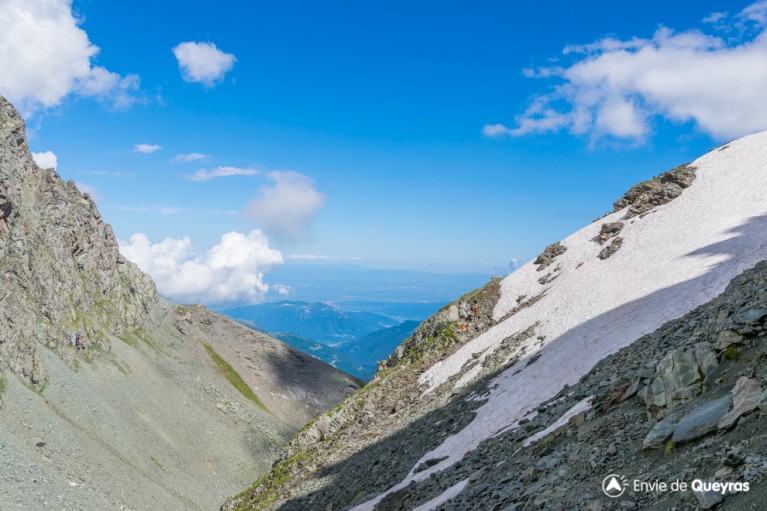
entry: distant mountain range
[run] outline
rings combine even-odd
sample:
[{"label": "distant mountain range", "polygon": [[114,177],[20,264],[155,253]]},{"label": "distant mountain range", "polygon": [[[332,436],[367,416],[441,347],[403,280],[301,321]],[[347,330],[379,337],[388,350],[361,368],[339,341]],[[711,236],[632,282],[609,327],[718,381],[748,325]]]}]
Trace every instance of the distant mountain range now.
[{"label": "distant mountain range", "polygon": [[224,309],[223,313],[250,327],[273,336],[360,379],[369,380],[374,376],[379,361],[387,358],[395,348],[411,335],[421,320],[440,308],[442,304],[430,303],[346,302],[347,310],[321,302],[284,301]]},{"label": "distant mountain range", "polygon": [[375,331],[397,325],[400,322],[384,315],[362,311],[344,311],[334,306],[319,302],[283,301],[284,302],[268,303],[224,309],[223,313],[235,319],[246,320],[269,332],[289,332],[330,345],[352,341]]}]

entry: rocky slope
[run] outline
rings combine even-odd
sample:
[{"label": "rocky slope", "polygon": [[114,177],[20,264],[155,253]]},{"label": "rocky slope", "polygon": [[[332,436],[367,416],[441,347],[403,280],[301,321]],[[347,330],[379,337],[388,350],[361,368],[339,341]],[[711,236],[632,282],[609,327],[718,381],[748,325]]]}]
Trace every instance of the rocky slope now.
[{"label": "rocky slope", "polygon": [[37,168],[29,153],[22,119],[6,100],[0,97],[0,460],[0,509],[210,509],[271,465],[283,443],[309,418],[325,410],[359,386],[354,379],[290,347],[199,306],[175,306],[158,296],[152,280],[121,256],[111,228],[103,222],[91,198],[79,192],[72,182],[64,183],[53,170]]},{"label": "rocky slope", "polygon": [[[762,360],[767,344],[763,323],[767,318],[767,271],[764,262],[767,250],[767,134],[759,134],[719,147],[696,161],[634,187],[615,206],[615,211],[543,251],[542,255],[502,281],[495,281],[453,303],[425,322],[383,365],[373,381],[330,412],[315,419],[291,441],[271,473],[225,503],[222,509],[419,509],[710,509],[758,509],[765,493],[767,422],[760,416],[767,400],[767,379]],[[615,500],[602,493],[602,482],[611,472],[626,477],[630,488]],[[724,496],[688,488],[695,480],[742,483]],[[687,483],[687,491],[633,490],[634,481],[670,484],[677,480]]]}]

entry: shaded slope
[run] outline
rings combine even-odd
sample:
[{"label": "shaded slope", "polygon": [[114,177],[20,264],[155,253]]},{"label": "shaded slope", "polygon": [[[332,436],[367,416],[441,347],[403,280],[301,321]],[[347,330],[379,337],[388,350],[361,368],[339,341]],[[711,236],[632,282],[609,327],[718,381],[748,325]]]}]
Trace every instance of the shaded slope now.
[{"label": "shaded slope", "polygon": [[194,305],[187,307],[177,307],[174,320],[176,328],[189,339],[202,342],[225,360],[248,385],[267,409],[292,427],[298,429],[311,418],[331,407],[360,386],[361,382],[337,369],[287,344],[249,328],[201,306]]}]

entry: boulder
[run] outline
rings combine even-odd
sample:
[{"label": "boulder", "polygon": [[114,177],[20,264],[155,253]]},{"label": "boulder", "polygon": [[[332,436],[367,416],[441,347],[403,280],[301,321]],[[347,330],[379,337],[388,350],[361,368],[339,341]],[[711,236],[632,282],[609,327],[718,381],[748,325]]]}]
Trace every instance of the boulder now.
[{"label": "boulder", "polygon": [[692,441],[702,437],[718,429],[719,422],[728,411],[730,406],[731,400],[729,394],[699,406],[691,411],[680,420],[674,427],[674,432],[671,439],[675,443],[683,443]]},{"label": "boulder", "polygon": [[597,238],[598,243],[602,244],[607,241],[607,240],[616,236],[620,233],[624,225],[623,222],[614,222],[606,223],[601,226],[600,232]]},{"label": "boulder", "polygon": [[741,345],[743,340],[743,336],[734,331],[730,330],[727,330],[720,333],[714,345],[714,348],[720,351],[727,349],[730,346],[734,346]]},{"label": "boulder", "polygon": [[747,310],[737,315],[736,319],[738,323],[745,325],[752,325],[757,324],[763,321],[767,316],[767,310],[758,308]]},{"label": "boulder", "polygon": [[656,368],[655,375],[646,389],[642,389],[641,396],[648,407],[667,407],[672,408],[690,399],[701,392],[702,383],[711,380],[718,369],[718,363],[714,354],[706,343],[698,343],[691,349],[676,349],[659,362]]},{"label": "boulder", "polygon": [[662,447],[669,438],[673,435],[675,428],[670,419],[671,418],[666,418],[666,419],[659,421],[646,436],[643,442],[643,449],[658,449]]},{"label": "boulder", "polygon": [[756,381],[745,376],[741,376],[732,391],[733,409],[722,418],[719,423],[719,429],[724,429],[733,426],[741,416],[754,410],[759,406],[762,395],[762,388]]}]

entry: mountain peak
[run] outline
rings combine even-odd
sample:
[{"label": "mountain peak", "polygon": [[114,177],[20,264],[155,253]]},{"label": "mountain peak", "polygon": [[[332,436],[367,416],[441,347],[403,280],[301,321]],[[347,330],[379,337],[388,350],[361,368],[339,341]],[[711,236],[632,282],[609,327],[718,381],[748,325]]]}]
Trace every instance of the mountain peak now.
[{"label": "mountain peak", "polygon": [[12,370],[34,386],[42,386],[46,374],[37,357],[37,342],[44,344],[70,362],[78,356],[89,356],[92,349],[107,349],[104,330],[117,334],[140,323],[158,298],[153,281],[119,253],[118,244],[111,227],[104,223],[92,199],[78,190],[73,181],[64,183],[53,169],[41,169],[36,165],[28,148],[23,118],[5,98],[0,97],[0,290],[0,357]]}]

